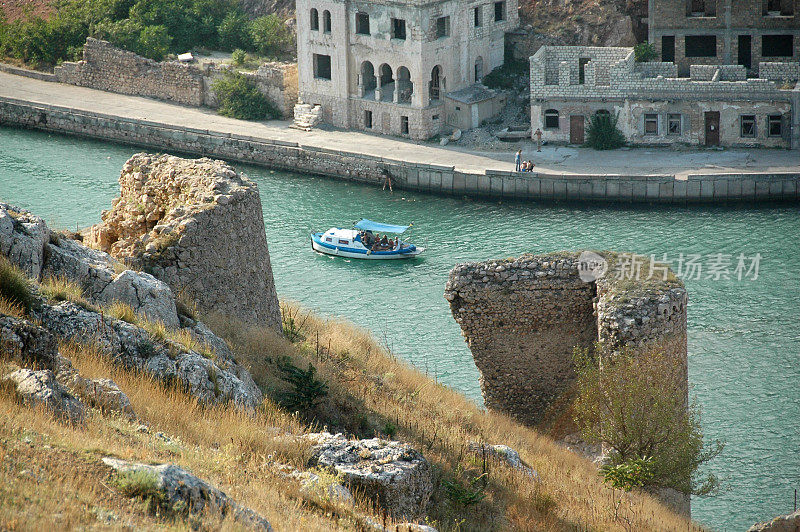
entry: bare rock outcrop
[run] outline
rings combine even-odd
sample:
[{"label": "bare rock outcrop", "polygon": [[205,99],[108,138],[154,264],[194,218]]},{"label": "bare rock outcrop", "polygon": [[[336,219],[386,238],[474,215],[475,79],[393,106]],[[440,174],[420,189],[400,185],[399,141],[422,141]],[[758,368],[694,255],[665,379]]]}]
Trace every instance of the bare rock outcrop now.
[{"label": "bare rock outcrop", "polygon": [[[45,247],[46,260],[41,276],[60,277],[72,280],[80,285],[88,299],[99,304],[109,304],[117,301],[127,304],[136,312],[144,315],[152,321],[159,321],[169,327],[178,327],[179,323],[174,296],[168,285],[147,273],[125,269],[121,263],[106,253],[86,247],[73,240],[62,238],[53,240]],[[118,269],[124,270],[117,274]]]},{"label": "bare rock outcrop", "polygon": [[600,259],[605,262],[607,272],[598,278],[583,281],[579,269],[581,261],[578,253],[565,252],[543,255],[524,255],[518,258],[457,265],[451,272],[445,293],[455,319],[460,325],[481,375],[481,387],[486,406],[505,412],[523,423],[534,424],[539,421],[547,408],[575,378],[572,356],[574,347],[591,349],[598,340],[610,353],[623,349],[657,349],[679,359],[687,374],[686,292],[681,282],[665,269],[648,278],[648,271],[640,267],[649,263],[649,258],[637,257],[639,271],[645,271],[638,280],[616,277],[622,254],[606,253]]},{"label": "bare rock outcrop", "polygon": [[62,385],[58,383],[52,371],[48,370],[32,370],[25,367],[5,376],[3,381],[12,385],[18,397],[27,405],[34,406],[43,405],[55,415],[72,423],[80,423],[84,418],[84,408],[80,401],[67,391]]},{"label": "bare rock outcrop", "polygon": [[[146,273],[126,269],[107,253],[91,249],[74,240],[51,233],[40,217],[18,208],[0,202],[1,252],[36,281],[48,277],[61,278],[79,285],[89,303],[66,301],[55,303],[38,296],[30,317],[20,318],[0,314],[0,347],[20,367],[51,371],[59,382],[93,406],[106,410],[117,410],[128,416],[134,416],[127,396],[110,380],[90,380],[79,375],[69,360],[58,352],[58,340],[68,340],[97,344],[106,355],[127,367],[147,371],[164,382],[177,382],[203,402],[216,403],[231,401],[240,406],[251,408],[261,403],[263,395],[246,368],[237,363],[227,344],[202,323],[186,316],[178,316],[173,292],[165,283]],[[131,323],[109,316],[107,310],[93,305],[105,306],[117,301],[128,304],[136,313],[150,321],[150,326],[138,318]],[[154,325],[154,331],[146,330],[157,321],[164,326]]]},{"label": "bare rock outcrop", "polygon": [[35,279],[39,279],[44,260],[44,247],[49,238],[49,232],[43,220],[22,209],[17,208],[5,203],[0,203],[0,254],[5,255],[13,263],[17,265],[29,276]]},{"label": "bare rock outcrop", "polygon": [[768,522],[760,523],[754,525],[748,529],[748,532],[796,532],[800,531],[800,509],[791,514],[779,516]]},{"label": "bare rock outcrop", "polygon": [[378,504],[396,518],[413,518],[424,515],[433,487],[431,467],[423,455],[406,444],[395,441],[387,441],[379,439],[349,440],[341,434],[334,435],[324,432],[305,436],[312,444],[312,456],[309,465],[329,468],[343,475],[346,482],[353,488],[376,500]]},{"label": "bare rock outcrop", "polygon": [[280,330],[280,310],[273,280],[258,188],[256,184],[223,162],[205,158],[192,160],[167,155],[157,156],[141,153],[127,160],[119,179],[121,192],[110,210],[104,211],[101,223],[91,228],[88,238],[91,245],[150,272],[168,284],[175,293],[183,293],[193,298],[203,310],[228,314],[251,324],[264,324]]},{"label": "bare rock outcrop", "polygon": [[272,530],[270,523],[254,511],[239,504],[223,492],[202,479],[173,464],[150,465],[125,461],[113,458],[103,458],[103,462],[120,474],[127,474],[133,472],[140,472],[151,475],[155,481],[155,487],[163,496],[162,504],[174,511],[198,514],[206,511],[216,513],[224,517],[230,517],[243,526],[253,529],[268,531]]},{"label": "bare rock outcrop", "polygon": [[60,338],[98,345],[106,355],[126,367],[143,370],[166,382],[179,382],[190,393],[204,402],[212,404],[230,401],[244,407],[254,407],[261,403],[263,395],[247,370],[239,365],[227,348],[213,351],[200,343],[190,346],[166,337],[160,337],[134,324],[89,310],[66,300],[56,305],[43,305],[34,314],[44,327]]},{"label": "bare rock outcrop", "polygon": [[538,473],[522,460],[518,452],[509,446],[502,444],[488,444],[476,442],[470,442],[467,449],[473,454],[497,461],[506,465],[523,473],[534,480],[538,480]]}]

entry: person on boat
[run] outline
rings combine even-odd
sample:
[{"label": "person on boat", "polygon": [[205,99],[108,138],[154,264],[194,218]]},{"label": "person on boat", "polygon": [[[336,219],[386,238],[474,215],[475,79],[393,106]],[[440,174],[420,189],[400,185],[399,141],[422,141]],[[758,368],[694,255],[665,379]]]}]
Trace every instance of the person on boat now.
[{"label": "person on boat", "polygon": [[397,236],[394,238],[393,249],[395,250],[399,249],[399,239]]},{"label": "person on boat", "polygon": [[388,248],[388,239],[386,235],[383,235],[382,239],[381,240],[381,246],[384,248]]}]

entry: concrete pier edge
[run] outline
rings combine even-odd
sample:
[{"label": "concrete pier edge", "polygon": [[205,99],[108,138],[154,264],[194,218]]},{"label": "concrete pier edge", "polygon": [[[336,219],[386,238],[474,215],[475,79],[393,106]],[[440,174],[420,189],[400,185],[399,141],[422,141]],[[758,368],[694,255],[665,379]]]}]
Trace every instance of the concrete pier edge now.
[{"label": "concrete pier edge", "polygon": [[160,150],[168,150],[291,171],[383,186],[388,174],[393,188],[458,197],[466,196],[521,201],[612,202],[658,204],[721,204],[739,202],[797,202],[800,198],[800,172],[766,172],[690,175],[684,180],[671,175],[543,174],[487,170],[482,173],[458,171],[454,167],[409,162],[264,138],[259,138],[135,119],[4,97],[0,97],[0,125],[22,127],[103,140]]}]

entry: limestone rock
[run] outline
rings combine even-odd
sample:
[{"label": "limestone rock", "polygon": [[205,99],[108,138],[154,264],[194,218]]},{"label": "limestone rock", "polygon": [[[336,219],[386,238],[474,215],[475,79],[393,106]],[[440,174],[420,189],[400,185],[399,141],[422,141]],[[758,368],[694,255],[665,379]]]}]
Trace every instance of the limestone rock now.
[{"label": "limestone rock", "polygon": [[799,510],[791,514],[779,516],[768,522],[760,523],[753,525],[747,532],[796,532],[800,531],[800,510]]},{"label": "limestone rock", "polygon": [[308,465],[330,468],[343,475],[352,488],[360,491],[377,501],[379,505],[395,517],[413,518],[424,514],[433,488],[431,468],[429,464],[421,454],[406,444],[395,441],[387,441],[379,439],[349,440],[341,434],[334,435],[324,432],[304,436],[312,443],[312,457]]},{"label": "limestone rock", "polygon": [[485,455],[492,459],[498,460],[513,468],[522,472],[533,479],[538,480],[538,474],[520,458],[519,453],[511,447],[501,444],[482,444],[478,442],[470,442],[468,447],[469,451],[477,455]]},{"label": "limestone rock", "polygon": [[16,392],[23,402],[31,406],[43,404],[57,416],[65,419],[73,423],[81,422],[84,417],[84,409],[81,403],[56,381],[55,376],[51,370],[34,370],[23,368],[5,376],[3,380],[15,386]]},{"label": "limestone rock", "polygon": [[272,528],[267,520],[249,508],[240,505],[224,493],[204,480],[173,464],[150,465],[139,463],[134,463],[112,458],[103,458],[104,463],[120,473],[139,471],[147,472],[157,479],[157,489],[163,494],[166,504],[173,508],[185,508],[193,514],[199,514],[205,511],[218,513],[225,517],[229,516],[245,527],[271,532]]},{"label": "limestone rock", "polygon": [[127,161],[120,175],[120,194],[109,211],[104,211],[102,223],[92,227],[87,238],[90,243],[118,258],[152,272],[154,276],[165,282],[176,292],[180,291],[193,298],[202,309],[229,315],[251,324],[265,324],[277,330],[281,328],[280,310],[273,280],[258,188],[256,184],[223,162],[205,158],[190,160],[166,155],[156,156],[140,153]]},{"label": "limestone rock", "polygon": [[58,372],[60,363],[56,338],[44,328],[29,321],[7,316],[0,315],[0,350],[20,366],[42,369],[48,369],[54,372]]},{"label": "limestone rock", "polygon": [[125,270],[114,279],[104,290],[98,299],[106,302],[121,301],[127,303],[136,311],[142,313],[152,321],[159,321],[169,327],[174,328],[179,326],[179,322],[174,298],[168,286],[151,275],[130,270]]},{"label": "limestone rock", "polygon": [[72,390],[79,396],[95,407],[105,411],[116,411],[121,413],[131,419],[136,417],[129,399],[125,393],[121,391],[115,382],[110,379],[90,379],[82,377],[76,375],[72,380]]},{"label": "limestone rock", "polygon": [[135,312],[143,314],[151,321],[159,321],[170,327],[178,327],[179,323],[174,297],[171,290],[167,284],[144,272],[137,272],[127,269],[116,275],[118,261],[106,253],[86,247],[75,241],[61,238],[57,243],[48,244],[46,248],[46,258],[43,275],[66,278],[79,284],[88,298],[94,302],[102,304],[108,304],[118,301],[129,305]]},{"label": "limestone rock", "polygon": [[29,276],[37,280],[39,279],[43,263],[44,253],[44,247],[49,238],[49,232],[44,221],[25,210],[0,202],[0,254],[7,256],[12,263],[18,266]]},{"label": "limestone rock", "polygon": [[84,343],[95,342],[105,354],[126,367],[143,370],[166,382],[176,380],[186,386],[187,391],[204,402],[213,404],[228,401],[244,407],[256,407],[264,397],[249,373],[235,362],[228,352],[215,352],[215,361],[168,338],[155,338],[147,331],[135,325],[88,310],[70,302],[63,302],[56,305],[42,305],[35,315],[42,325],[59,337]]}]

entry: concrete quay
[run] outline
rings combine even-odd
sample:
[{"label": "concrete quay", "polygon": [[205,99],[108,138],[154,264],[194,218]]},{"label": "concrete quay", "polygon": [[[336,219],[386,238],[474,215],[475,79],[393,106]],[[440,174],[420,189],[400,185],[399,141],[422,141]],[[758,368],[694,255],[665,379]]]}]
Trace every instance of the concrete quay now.
[{"label": "concrete quay", "polygon": [[449,195],[484,197],[526,201],[582,201],[635,202],[671,204],[749,201],[797,201],[800,197],[800,155],[797,151],[775,150],[737,150],[690,152],[641,148],[611,152],[597,152],[583,148],[546,147],[538,154],[530,143],[524,149],[523,157],[535,160],[538,173],[513,173],[513,152],[479,152],[365,134],[361,132],[315,130],[310,133],[289,128],[287,121],[249,122],[222,117],[206,109],[191,108],[145,98],[116,94],[0,72],[0,125],[32,128],[129,144],[162,151],[176,151],[294,171],[323,175],[382,186],[388,175],[395,188]]}]

